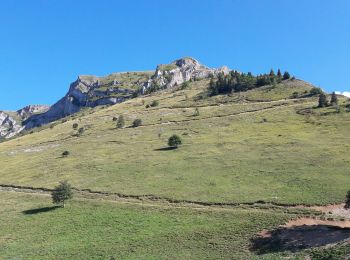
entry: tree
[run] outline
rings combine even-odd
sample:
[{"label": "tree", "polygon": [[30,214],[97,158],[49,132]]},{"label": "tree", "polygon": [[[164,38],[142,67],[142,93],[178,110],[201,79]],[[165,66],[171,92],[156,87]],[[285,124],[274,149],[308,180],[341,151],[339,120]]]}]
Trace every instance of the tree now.
[{"label": "tree", "polygon": [[346,200],[344,208],[347,209],[349,209],[350,207],[350,191],[348,191],[346,196]]},{"label": "tree", "polygon": [[282,74],[280,69],[278,69],[277,76],[280,78],[282,78]]},{"label": "tree", "polygon": [[180,145],[182,144],[182,140],[181,139],[178,135],[175,134],[171,136],[168,140],[168,144],[170,147],[174,147],[176,148]]},{"label": "tree", "polygon": [[117,128],[123,128],[125,124],[125,121],[123,115],[120,115],[118,118],[117,124]]},{"label": "tree", "polygon": [[73,125],[73,129],[77,129],[78,127],[78,123],[74,123]]},{"label": "tree", "polygon": [[132,126],[134,127],[138,127],[138,126],[142,125],[142,120],[140,119],[135,119],[133,122]]},{"label": "tree", "polygon": [[73,196],[73,194],[71,186],[68,182],[68,181],[64,180],[66,181],[61,181],[59,185],[55,187],[51,194],[53,203],[56,204],[62,204],[63,209],[65,206],[65,201],[71,199]]},{"label": "tree", "polygon": [[290,76],[289,72],[285,71],[283,75],[283,80],[286,80],[290,78]]},{"label": "tree", "polygon": [[331,101],[330,102],[332,106],[338,105],[338,99],[336,94],[335,93],[334,91],[331,96]]},{"label": "tree", "polygon": [[318,107],[326,107],[328,104],[327,98],[325,94],[323,93],[321,94],[320,94],[318,103]]},{"label": "tree", "polygon": [[78,135],[80,135],[84,133],[85,129],[82,127],[78,129]]},{"label": "tree", "polygon": [[274,77],[275,75],[274,71],[275,70],[271,69],[269,75],[269,76]]}]

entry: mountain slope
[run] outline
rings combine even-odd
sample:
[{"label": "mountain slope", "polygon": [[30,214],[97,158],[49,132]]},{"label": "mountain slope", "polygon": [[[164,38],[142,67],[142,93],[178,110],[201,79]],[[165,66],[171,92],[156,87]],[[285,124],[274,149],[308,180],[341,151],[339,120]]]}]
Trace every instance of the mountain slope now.
[{"label": "mountain slope", "polygon": [[[350,122],[350,115],[342,102],[343,112],[337,113],[334,108],[316,109],[317,97],[291,98],[296,91],[300,93],[309,92],[313,86],[300,80],[287,80],[279,84],[228,95],[206,96],[209,80],[193,81],[188,88],[181,90],[181,86],[139,97],[105,108],[98,107],[80,112],[37,132],[0,144],[0,160],[5,163],[0,171],[0,183],[40,187],[53,187],[60,179],[68,179],[75,187],[110,192],[143,195],[153,194],[162,197],[200,201],[223,202],[249,202],[261,200],[292,204],[322,204],[342,201],[350,183],[347,172],[349,160],[348,137],[347,133]],[[183,146],[175,150],[166,150],[167,138],[174,133],[183,137]],[[113,117],[123,115],[126,121],[126,129],[117,129]],[[130,128],[133,119],[142,118],[142,127]],[[72,127],[74,122],[86,130],[80,136]],[[159,106],[146,108],[154,100],[159,100]],[[67,158],[60,157],[64,150],[71,152]],[[196,107],[200,114],[195,117]]]}]

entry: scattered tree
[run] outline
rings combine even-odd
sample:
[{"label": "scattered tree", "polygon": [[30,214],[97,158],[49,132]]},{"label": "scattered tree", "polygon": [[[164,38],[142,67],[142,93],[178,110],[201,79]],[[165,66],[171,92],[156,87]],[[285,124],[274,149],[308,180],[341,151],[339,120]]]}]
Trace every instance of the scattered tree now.
[{"label": "scattered tree", "polygon": [[275,76],[274,70],[272,69],[271,69],[269,74],[271,77]]},{"label": "scattered tree", "polygon": [[328,106],[328,103],[326,95],[323,93],[321,94],[320,94],[318,103],[318,107],[320,107],[320,108]]},{"label": "scattered tree", "polygon": [[71,186],[67,181],[61,181],[59,185],[55,187],[51,194],[53,203],[56,204],[61,204],[64,209],[65,206],[65,201],[71,199],[73,196],[73,194]]},{"label": "scattered tree", "polygon": [[280,69],[278,69],[277,73],[277,77],[282,78],[282,74]]},{"label": "scattered tree", "polygon": [[70,153],[69,151],[64,151],[62,154],[63,157],[67,157]]},{"label": "scattered tree", "polygon": [[346,200],[344,208],[347,209],[349,209],[350,207],[350,191],[348,191],[346,196]]},{"label": "scattered tree", "polygon": [[123,128],[125,125],[125,121],[123,115],[120,115],[118,118],[117,124],[117,128]]},{"label": "scattered tree", "polygon": [[290,78],[290,76],[289,72],[285,71],[283,75],[283,80],[286,80]]},{"label": "scattered tree", "polygon": [[140,119],[135,119],[133,122],[132,126],[135,127],[141,126],[142,124],[142,120]]},{"label": "scattered tree", "polygon": [[330,103],[333,107],[334,106],[338,105],[338,99],[336,94],[335,93],[334,91],[331,96],[331,100]]},{"label": "scattered tree", "polygon": [[116,121],[119,119],[117,117],[112,117],[114,118],[111,120]]},{"label": "scattered tree", "polygon": [[182,140],[181,139],[178,135],[175,134],[171,136],[168,140],[168,144],[170,147],[174,147],[176,148],[180,145],[182,144]]},{"label": "scattered tree", "polygon": [[77,129],[78,127],[78,123],[74,123],[73,125],[73,129]]}]

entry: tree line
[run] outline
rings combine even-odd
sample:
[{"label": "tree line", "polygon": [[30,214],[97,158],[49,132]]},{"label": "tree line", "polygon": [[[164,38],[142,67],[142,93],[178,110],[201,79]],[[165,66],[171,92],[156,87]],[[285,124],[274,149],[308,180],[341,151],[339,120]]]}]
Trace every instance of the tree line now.
[{"label": "tree line", "polygon": [[212,77],[209,84],[209,91],[210,95],[227,94],[227,93],[236,92],[246,91],[252,89],[264,86],[282,82],[283,81],[291,78],[290,74],[287,71],[282,74],[279,68],[276,75],[273,69],[271,69],[270,73],[262,74],[255,76],[250,72],[246,73],[242,73],[237,71],[232,71],[226,75],[222,73],[219,73],[216,80]]}]

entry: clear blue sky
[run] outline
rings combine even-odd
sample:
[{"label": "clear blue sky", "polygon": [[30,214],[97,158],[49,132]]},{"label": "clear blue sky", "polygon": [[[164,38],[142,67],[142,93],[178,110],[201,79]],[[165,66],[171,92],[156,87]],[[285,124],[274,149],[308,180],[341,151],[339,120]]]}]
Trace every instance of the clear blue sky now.
[{"label": "clear blue sky", "polygon": [[122,0],[118,1],[96,0],[2,0],[0,4],[0,110],[14,110],[28,104],[52,104],[67,92],[70,82],[74,81],[79,74],[103,75],[118,71],[139,70],[150,70],[160,63],[166,63],[183,56],[191,56],[211,67],[225,65],[241,71],[257,73],[267,72],[271,68],[287,70],[297,77],[313,83],[329,91],[350,91],[350,0],[344,0],[213,0],[139,1]]}]

